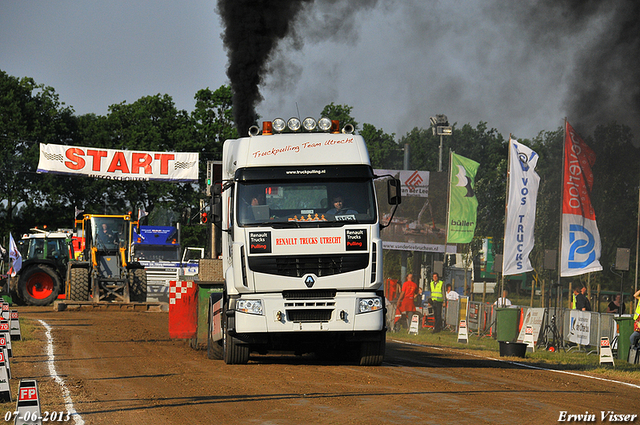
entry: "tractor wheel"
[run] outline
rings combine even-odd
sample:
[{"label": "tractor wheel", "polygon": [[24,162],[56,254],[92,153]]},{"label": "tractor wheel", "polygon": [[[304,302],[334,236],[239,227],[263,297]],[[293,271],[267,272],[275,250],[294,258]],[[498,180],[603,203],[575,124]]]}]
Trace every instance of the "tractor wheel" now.
[{"label": "tractor wheel", "polygon": [[90,301],[89,293],[90,295],[89,285],[90,287],[89,274],[89,269],[83,268],[72,268],[70,271],[70,276],[69,299],[72,301]]},{"label": "tractor wheel", "polygon": [[145,269],[134,269],[129,271],[129,293],[131,302],[146,302],[147,292],[147,277]]},{"label": "tractor wheel", "polygon": [[34,265],[24,272],[20,277],[18,285],[18,292],[21,299],[28,305],[42,306],[51,304],[57,297],[60,291],[61,285],[61,280],[53,268],[46,265]]}]

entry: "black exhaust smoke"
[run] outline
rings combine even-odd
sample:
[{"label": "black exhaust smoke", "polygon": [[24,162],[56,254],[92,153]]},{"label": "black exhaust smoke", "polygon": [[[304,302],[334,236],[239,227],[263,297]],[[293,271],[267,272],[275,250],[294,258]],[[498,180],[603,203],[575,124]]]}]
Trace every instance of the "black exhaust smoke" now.
[{"label": "black exhaust smoke", "polygon": [[262,99],[258,86],[260,85],[267,70],[267,63],[279,40],[292,34],[292,25],[298,12],[307,4],[314,0],[218,0],[218,12],[222,19],[225,28],[223,40],[228,56],[228,64],[227,75],[230,80],[233,97],[233,108],[236,127],[240,136],[246,135],[250,126],[255,124],[258,118],[255,107]]}]

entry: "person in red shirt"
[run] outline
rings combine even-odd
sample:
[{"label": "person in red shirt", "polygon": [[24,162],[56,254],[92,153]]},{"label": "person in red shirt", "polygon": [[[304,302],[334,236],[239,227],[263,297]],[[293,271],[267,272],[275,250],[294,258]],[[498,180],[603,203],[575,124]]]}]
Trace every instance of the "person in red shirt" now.
[{"label": "person in red shirt", "polygon": [[[407,274],[407,280],[403,284],[398,300],[397,304],[397,308],[400,314],[408,312],[412,312],[416,310],[414,300],[415,296],[420,293],[418,286],[413,280],[413,274]],[[405,315],[409,321],[410,319],[409,315],[405,314]]]}]

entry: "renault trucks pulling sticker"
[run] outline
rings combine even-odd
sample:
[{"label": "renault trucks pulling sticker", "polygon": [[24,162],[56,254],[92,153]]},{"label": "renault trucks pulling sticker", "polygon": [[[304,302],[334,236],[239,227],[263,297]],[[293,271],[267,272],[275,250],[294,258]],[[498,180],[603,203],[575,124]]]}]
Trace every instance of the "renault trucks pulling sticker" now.
[{"label": "renault trucks pulling sticker", "polygon": [[272,253],[271,244],[271,232],[249,232],[249,240],[250,248],[249,252],[253,254],[254,253]]},{"label": "renault trucks pulling sticker", "polygon": [[347,251],[356,250],[367,250],[367,233],[366,229],[345,229],[346,249]]}]

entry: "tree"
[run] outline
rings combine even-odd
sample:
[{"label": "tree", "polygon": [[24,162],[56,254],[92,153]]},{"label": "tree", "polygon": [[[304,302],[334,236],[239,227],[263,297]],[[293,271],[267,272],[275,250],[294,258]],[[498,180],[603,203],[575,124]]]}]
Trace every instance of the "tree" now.
[{"label": "tree", "polygon": [[346,124],[350,124],[354,127],[354,131],[358,131],[358,124],[355,120],[351,115],[353,107],[346,105],[335,105],[333,101],[331,104],[325,106],[321,113],[321,117],[326,117],[332,120],[338,120],[342,129]]},{"label": "tree", "polygon": [[374,168],[389,169],[398,169],[402,167],[402,151],[400,147],[394,140],[396,134],[390,134],[384,133],[382,129],[377,129],[371,124],[365,123],[360,134],[364,139],[367,145],[371,163]]},{"label": "tree", "polygon": [[0,70],[0,143],[1,147],[0,164],[2,171],[0,178],[0,191],[2,198],[0,204],[1,230],[5,235],[10,231],[21,233],[35,224],[36,211],[54,212],[58,193],[52,177],[36,173],[40,143],[67,143],[71,140],[76,124],[72,109],[64,106],[53,88],[37,84],[30,78],[17,79]]}]

